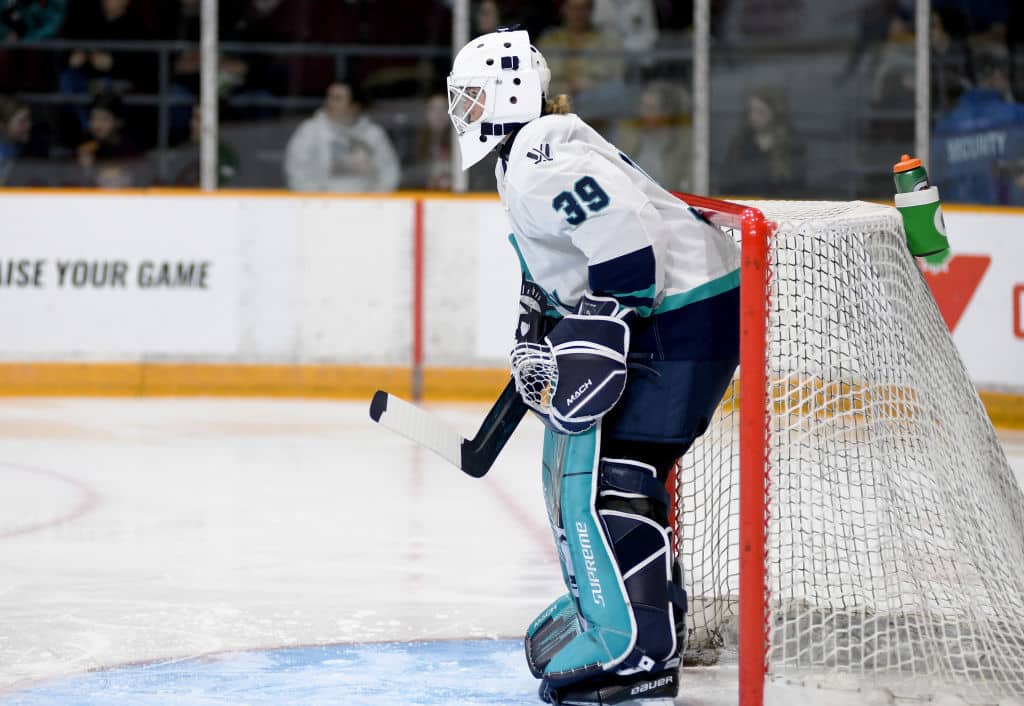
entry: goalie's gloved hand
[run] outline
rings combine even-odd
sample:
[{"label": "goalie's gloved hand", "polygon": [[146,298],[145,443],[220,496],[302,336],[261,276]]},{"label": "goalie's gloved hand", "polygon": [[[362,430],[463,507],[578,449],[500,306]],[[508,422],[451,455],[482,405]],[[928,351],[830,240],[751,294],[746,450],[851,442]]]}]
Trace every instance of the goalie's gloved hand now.
[{"label": "goalie's gloved hand", "polygon": [[528,405],[535,409],[550,428],[561,433],[578,434],[589,429],[619,401],[626,384],[626,356],[629,346],[629,328],[623,319],[631,314],[631,310],[622,308],[614,298],[586,295],[580,300],[575,313],[567,316],[557,323],[540,344],[518,344],[512,353],[512,371],[519,391]]},{"label": "goalie's gloved hand", "polygon": [[551,327],[552,319],[544,315],[547,305],[547,296],[537,284],[527,279],[524,274],[522,279],[519,303],[519,314],[516,324],[515,338],[518,343],[536,343],[542,340],[544,336]]}]

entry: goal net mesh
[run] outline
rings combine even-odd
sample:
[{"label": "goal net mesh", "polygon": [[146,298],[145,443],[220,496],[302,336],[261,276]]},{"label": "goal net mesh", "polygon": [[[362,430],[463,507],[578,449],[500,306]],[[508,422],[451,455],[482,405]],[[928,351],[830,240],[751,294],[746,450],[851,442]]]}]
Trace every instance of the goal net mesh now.
[{"label": "goal net mesh", "polygon": [[[918,697],[950,689],[968,699],[1024,698],[1024,500],[983,407],[905,241],[899,214],[894,208],[860,202],[750,202],[777,226],[770,240],[766,301],[768,405],[767,541],[768,675],[800,683],[842,687],[867,683],[892,690],[897,696]],[[676,506],[679,549],[688,583],[690,653],[736,649],[739,562],[738,439],[739,386],[734,382],[708,430],[679,463]]]}]

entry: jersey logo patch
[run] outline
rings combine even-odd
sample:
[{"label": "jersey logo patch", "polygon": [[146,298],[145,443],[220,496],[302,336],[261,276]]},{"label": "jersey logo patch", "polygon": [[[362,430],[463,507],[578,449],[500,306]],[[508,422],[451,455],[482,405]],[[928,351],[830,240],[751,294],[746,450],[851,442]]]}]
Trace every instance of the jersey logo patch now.
[{"label": "jersey logo patch", "polygon": [[544,161],[553,161],[551,156],[550,145],[547,143],[543,143],[538,147],[530,149],[526,154],[526,156],[532,159],[536,165]]}]

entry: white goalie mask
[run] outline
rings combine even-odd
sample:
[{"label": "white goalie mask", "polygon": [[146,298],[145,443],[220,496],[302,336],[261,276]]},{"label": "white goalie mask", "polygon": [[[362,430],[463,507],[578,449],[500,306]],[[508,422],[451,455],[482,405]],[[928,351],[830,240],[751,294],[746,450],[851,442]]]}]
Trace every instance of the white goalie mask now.
[{"label": "white goalie mask", "polygon": [[450,117],[458,137],[463,169],[467,169],[505,141],[512,132],[521,125],[540,116],[550,77],[550,71],[541,53],[531,45],[528,31],[498,31],[483,35],[471,41],[458,52],[447,80]]}]

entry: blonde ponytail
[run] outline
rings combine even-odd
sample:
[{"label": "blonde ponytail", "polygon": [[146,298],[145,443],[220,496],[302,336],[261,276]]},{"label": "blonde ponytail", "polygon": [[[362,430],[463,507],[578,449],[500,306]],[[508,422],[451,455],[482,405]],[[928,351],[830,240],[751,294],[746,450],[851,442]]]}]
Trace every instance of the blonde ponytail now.
[{"label": "blonde ponytail", "polygon": [[560,94],[551,99],[546,100],[543,111],[544,115],[552,114],[563,115],[570,113],[571,109],[570,100],[566,94]]}]

